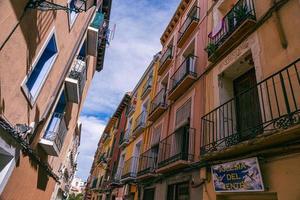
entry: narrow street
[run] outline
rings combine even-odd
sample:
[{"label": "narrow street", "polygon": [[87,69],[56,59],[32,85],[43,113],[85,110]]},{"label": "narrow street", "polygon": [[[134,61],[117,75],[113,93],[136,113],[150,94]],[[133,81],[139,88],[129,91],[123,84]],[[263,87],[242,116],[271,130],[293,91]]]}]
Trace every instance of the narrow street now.
[{"label": "narrow street", "polygon": [[300,200],[300,10],[299,0],[62,0],[1,0],[0,6],[0,200]]}]

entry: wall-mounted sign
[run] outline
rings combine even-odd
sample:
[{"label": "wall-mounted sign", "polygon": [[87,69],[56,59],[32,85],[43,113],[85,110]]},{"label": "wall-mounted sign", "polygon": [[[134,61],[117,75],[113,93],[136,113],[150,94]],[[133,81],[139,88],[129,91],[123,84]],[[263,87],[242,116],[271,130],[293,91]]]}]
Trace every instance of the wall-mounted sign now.
[{"label": "wall-mounted sign", "polygon": [[239,192],[260,191],[264,191],[264,187],[258,161],[256,157],[255,158],[251,158],[220,164],[212,166],[211,169],[213,178],[214,186],[216,192]]}]

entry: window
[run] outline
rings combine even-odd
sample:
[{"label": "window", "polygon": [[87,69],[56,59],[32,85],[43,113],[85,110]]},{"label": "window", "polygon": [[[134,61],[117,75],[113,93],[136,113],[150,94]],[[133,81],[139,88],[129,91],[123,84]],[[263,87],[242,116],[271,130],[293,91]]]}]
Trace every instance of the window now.
[{"label": "window", "polygon": [[16,158],[14,157],[15,153],[16,155],[15,148],[9,145],[3,140],[0,137],[0,195],[3,190],[13,170],[16,163]]},{"label": "window", "polygon": [[155,189],[153,188],[149,189],[145,189],[144,191],[143,200],[154,200],[155,198],[154,199],[155,195]]},{"label": "window", "polygon": [[25,79],[24,84],[23,82],[22,87],[30,102],[32,104],[34,103],[40,91],[40,90],[44,83],[55,61],[58,54],[58,49],[57,47],[56,36],[53,30],[49,37],[46,41],[44,46],[40,52],[32,67],[32,71],[30,73]]},{"label": "window", "polygon": [[181,126],[187,122],[188,122],[188,121],[190,117],[191,111],[191,100],[190,98],[187,102],[176,111],[176,115],[175,126],[177,128]]},{"label": "window", "polygon": [[180,183],[169,185],[168,187],[167,196],[167,200],[189,200],[189,183],[187,182],[182,182],[184,183]]},{"label": "window", "polygon": [[75,0],[71,0],[68,2],[68,6],[70,10],[68,11],[69,17],[69,23],[70,27],[72,27],[74,23],[76,18],[77,18],[78,14],[78,13],[75,12]]}]

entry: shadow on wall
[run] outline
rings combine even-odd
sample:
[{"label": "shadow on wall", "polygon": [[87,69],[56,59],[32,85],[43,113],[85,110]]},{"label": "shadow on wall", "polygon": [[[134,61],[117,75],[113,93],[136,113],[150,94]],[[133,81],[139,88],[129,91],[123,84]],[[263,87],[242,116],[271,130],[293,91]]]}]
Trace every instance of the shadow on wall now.
[{"label": "shadow on wall", "polygon": [[[10,0],[13,10],[17,19],[21,19],[19,22],[19,26],[16,30],[20,29],[26,43],[27,48],[26,51],[26,69],[27,75],[30,71],[33,63],[39,51],[42,46],[41,42],[45,40],[48,35],[48,33],[53,26],[53,22],[56,17],[56,11],[50,11],[42,12],[35,9],[25,9],[27,4],[30,0]],[[47,186],[49,178],[45,170],[39,167],[35,161],[29,158],[30,163],[32,168],[38,172],[37,185],[37,189],[45,190]],[[27,119],[29,124],[31,119],[30,115],[33,114],[35,122],[38,122],[40,119],[40,109],[36,106],[32,108],[28,103],[27,110]],[[37,145],[33,144],[32,146],[35,147],[36,152],[41,158],[43,160],[47,162],[48,157],[42,149]],[[2,99],[0,94],[0,113],[4,112],[5,104],[4,99]],[[42,133],[43,128],[38,128],[37,132],[36,136],[39,137]],[[1,84],[0,86],[0,92],[1,90]],[[27,156],[23,154],[23,157]]]}]

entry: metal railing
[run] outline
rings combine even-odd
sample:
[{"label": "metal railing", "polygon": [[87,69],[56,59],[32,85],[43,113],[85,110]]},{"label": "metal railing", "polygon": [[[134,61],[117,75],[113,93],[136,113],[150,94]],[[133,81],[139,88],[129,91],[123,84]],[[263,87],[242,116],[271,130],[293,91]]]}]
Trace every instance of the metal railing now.
[{"label": "metal railing", "polygon": [[122,132],[120,142],[121,147],[124,143],[129,142],[130,134],[130,128],[127,128],[125,132]]},{"label": "metal railing", "polygon": [[144,175],[144,174],[153,172],[156,168],[157,164],[158,148],[152,148],[148,150],[140,155],[139,160],[138,172],[138,176]]},{"label": "metal railing", "polygon": [[134,112],[136,107],[136,105],[130,105],[127,110],[127,114],[126,112],[127,116],[131,116]]},{"label": "metal railing", "polygon": [[146,125],[147,113],[146,111],[142,111],[138,117],[136,118],[135,123],[135,127],[133,132],[140,128],[144,128]]},{"label": "metal railing", "polygon": [[132,157],[126,161],[125,160],[122,174],[122,179],[129,178],[129,177],[132,178],[136,178],[137,174],[138,168],[139,157],[134,156]]},{"label": "metal railing", "polygon": [[122,167],[118,167],[116,173],[113,178],[112,182],[115,182],[116,183],[120,181],[121,180],[122,172],[123,168]]},{"label": "metal railing", "polygon": [[58,150],[60,151],[63,145],[64,140],[67,132],[67,128],[64,117],[64,114],[60,113],[53,113],[51,120],[45,133],[43,138],[47,140],[52,141],[54,142]]},{"label": "metal railing", "polygon": [[192,161],[194,161],[194,157],[195,137],[195,129],[186,127],[182,127],[177,130],[166,138],[161,141],[160,141],[159,145],[158,164],[158,168],[163,167],[179,160]]},{"label": "metal railing", "polygon": [[77,59],[74,60],[73,66],[70,72],[69,77],[70,78],[77,80],[78,80],[80,96],[81,98],[86,81],[86,65],[85,58],[83,57],[78,56]]},{"label": "metal railing", "polygon": [[173,46],[168,46],[167,50],[166,50],[162,56],[161,55],[160,62],[159,61],[160,65],[159,67],[160,67],[165,64],[165,63],[167,59],[172,59],[173,53]]},{"label": "metal railing", "polygon": [[280,129],[286,129],[296,124],[300,124],[300,58],[286,67],[274,74],[261,81],[249,89],[235,96],[231,99],[211,111],[202,117],[201,122],[202,129],[201,142],[201,154],[214,151],[218,151],[241,142],[255,137],[260,134]]},{"label": "metal railing", "polygon": [[189,55],[183,62],[171,77],[170,80],[170,89],[169,93],[170,93],[183,81],[186,76],[191,75],[195,77],[197,76],[196,71],[196,59],[197,57],[193,55]]},{"label": "metal railing", "polygon": [[241,24],[248,19],[251,19],[256,20],[255,8],[254,7],[253,0],[239,0],[231,10],[224,17],[219,23],[220,28],[214,32],[212,32],[208,35],[209,41],[209,45],[213,45],[215,49],[222,45],[225,41]]},{"label": "metal railing", "polygon": [[166,105],[166,89],[164,88],[162,88],[156,95],[151,102],[150,107],[150,114],[160,106],[165,107]]},{"label": "metal railing", "polygon": [[200,18],[200,8],[196,6],[194,6],[188,14],[186,19],[182,25],[179,30],[179,36],[177,41],[179,42],[185,33],[186,31],[194,21],[199,22]]},{"label": "metal railing", "polygon": [[149,76],[147,80],[142,89],[142,96],[144,96],[147,91],[152,87],[152,76]]}]

